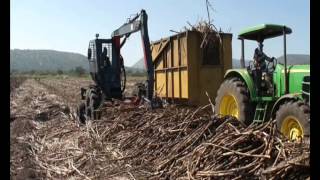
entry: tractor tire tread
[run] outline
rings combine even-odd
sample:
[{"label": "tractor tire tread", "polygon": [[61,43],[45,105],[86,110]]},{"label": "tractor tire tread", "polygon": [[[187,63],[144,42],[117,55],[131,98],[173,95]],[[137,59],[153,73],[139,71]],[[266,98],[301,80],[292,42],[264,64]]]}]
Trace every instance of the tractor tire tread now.
[{"label": "tractor tire tread", "polygon": [[240,119],[238,119],[248,125],[251,123],[253,115],[252,113],[253,111],[253,107],[250,102],[249,99],[250,96],[249,95],[248,90],[244,82],[239,78],[229,78],[231,79],[226,79],[222,84],[218,90],[216,99],[215,100],[217,106],[217,102],[219,102],[221,97],[218,95],[220,94],[224,94],[225,91],[231,91],[236,92],[237,100],[238,101],[240,102],[240,109],[239,107],[240,113]]},{"label": "tractor tire tread", "polygon": [[300,100],[296,101],[292,100],[293,101],[288,101],[284,103],[281,105],[276,113],[276,117],[277,127],[280,132],[281,130],[281,126],[283,122],[284,118],[283,116],[284,116],[287,114],[295,116],[297,116],[298,119],[300,124],[303,126],[304,136],[307,136],[307,138],[310,134],[310,109],[308,105],[302,101]]}]

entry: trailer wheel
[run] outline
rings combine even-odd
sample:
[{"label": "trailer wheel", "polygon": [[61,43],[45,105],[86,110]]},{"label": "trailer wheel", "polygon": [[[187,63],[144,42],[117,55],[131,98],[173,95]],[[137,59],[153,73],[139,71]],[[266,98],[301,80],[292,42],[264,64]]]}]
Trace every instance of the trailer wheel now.
[{"label": "trailer wheel", "polygon": [[221,85],[217,93],[217,96],[215,100],[216,106],[215,104],[216,112],[217,114],[226,115],[230,115],[235,117],[242,122],[248,125],[252,122],[253,114],[253,107],[249,100],[249,94],[246,86],[245,83],[238,78],[232,78],[230,79],[226,79]]},{"label": "trailer wheel", "polygon": [[301,101],[290,101],[286,103],[282,104],[276,114],[277,129],[285,136],[291,140],[298,140],[302,138],[308,138],[310,134],[310,112],[309,105],[308,105]]}]

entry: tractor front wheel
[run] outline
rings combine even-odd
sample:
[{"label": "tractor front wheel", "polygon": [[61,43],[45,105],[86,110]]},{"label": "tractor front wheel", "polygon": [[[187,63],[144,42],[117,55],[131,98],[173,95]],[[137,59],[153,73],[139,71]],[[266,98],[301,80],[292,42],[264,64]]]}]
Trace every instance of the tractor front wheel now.
[{"label": "tractor front wheel", "polygon": [[277,128],[282,134],[291,140],[298,140],[302,138],[309,137],[310,133],[310,110],[308,105],[301,101],[290,101],[286,103],[280,106],[280,107],[276,114]]},{"label": "tractor front wheel", "polygon": [[217,114],[226,115],[230,115],[235,117],[239,120],[247,125],[251,123],[252,119],[253,112],[252,105],[250,102],[250,97],[246,86],[245,83],[238,78],[233,78],[229,79],[226,79],[221,85],[217,93],[217,96],[215,100],[216,106],[215,104],[216,112]]}]

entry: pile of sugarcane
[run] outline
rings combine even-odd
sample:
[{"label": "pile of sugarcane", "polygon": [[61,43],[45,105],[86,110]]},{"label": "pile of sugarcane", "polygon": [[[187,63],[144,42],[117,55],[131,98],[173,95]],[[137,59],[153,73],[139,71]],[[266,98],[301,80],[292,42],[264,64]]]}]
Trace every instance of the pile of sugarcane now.
[{"label": "pile of sugarcane", "polygon": [[199,21],[197,24],[193,25],[192,25],[189,23],[188,23],[190,27],[188,30],[186,27],[186,30],[197,31],[201,33],[202,41],[200,45],[200,48],[206,48],[209,46],[210,46],[214,45],[218,47],[221,45],[221,38],[219,33],[218,32],[218,31],[214,25],[206,21]]},{"label": "pile of sugarcane", "polygon": [[[98,179],[128,177],[135,179],[245,179],[260,179],[264,177],[268,179],[293,179],[309,177],[309,144],[304,142],[298,143],[289,142],[277,132],[274,121],[270,121],[263,124],[246,126],[232,117],[213,115],[214,107],[210,104],[204,107],[195,108],[169,105],[165,108],[150,110],[143,106],[139,107],[127,105],[120,103],[116,106],[106,107],[101,120],[92,120],[83,125],[74,122],[75,118],[74,109],[69,109],[67,104],[63,103],[61,97],[48,92],[58,93],[53,89],[49,89],[34,81],[26,82],[19,95],[12,99],[12,114],[15,114],[16,120],[11,123],[11,129],[19,130],[30,129],[21,133],[13,133],[11,144],[12,149],[11,168],[11,174],[25,174],[19,170],[29,168],[39,176],[51,179]],[[13,151],[18,147],[27,147],[20,151]],[[27,127],[20,122],[29,122]],[[29,157],[21,162],[20,157]],[[30,163],[30,167],[25,166]]]},{"label": "pile of sugarcane", "polygon": [[193,110],[185,108],[179,108],[169,107],[169,108],[153,113],[141,111],[135,111],[124,112],[124,116],[117,118],[105,135],[106,141],[117,143],[117,147],[123,153],[123,157],[116,159],[119,163],[128,164],[136,168],[124,168],[126,171],[131,169],[136,173],[145,177],[157,179],[161,178],[178,179],[176,178],[197,179],[216,177],[230,179],[230,178],[241,179],[248,177],[255,179],[265,177],[269,179],[278,178],[286,178],[309,177],[309,147],[308,143],[290,143],[276,131],[275,123],[271,121],[267,123],[259,125],[252,125],[247,127],[232,117],[211,116],[208,108],[200,108]]}]

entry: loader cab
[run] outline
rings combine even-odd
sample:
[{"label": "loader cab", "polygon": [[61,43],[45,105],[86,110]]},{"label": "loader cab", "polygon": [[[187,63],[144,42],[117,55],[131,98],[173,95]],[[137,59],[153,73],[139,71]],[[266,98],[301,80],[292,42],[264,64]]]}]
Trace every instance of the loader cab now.
[{"label": "loader cab", "polygon": [[90,74],[93,80],[97,86],[101,87],[103,92],[109,97],[114,98],[119,98],[122,96],[119,92],[120,86],[120,72],[116,70],[120,67],[118,65],[119,60],[119,56],[116,50],[115,44],[113,39],[99,39],[97,34],[96,39],[91,40],[89,43],[87,56],[89,63],[89,68]]},{"label": "loader cab", "polygon": [[[88,57],[90,73],[93,74],[97,75],[103,71],[105,67],[106,63],[104,61],[104,57],[102,57],[103,53],[103,50],[106,49],[107,51],[106,58],[107,56],[111,63],[112,63],[113,56],[112,55],[112,41],[109,39],[94,39],[89,42],[88,53]],[[93,79],[96,80],[97,76]]]},{"label": "loader cab", "polygon": [[[286,35],[292,33],[292,31],[290,28],[283,25],[269,24],[263,24],[256,26],[245,29],[239,33],[238,38],[241,42],[241,69],[246,67],[249,73],[254,79],[256,69],[254,67],[255,62],[250,60],[247,66],[245,65],[244,46],[244,40],[250,40],[255,41],[261,45],[267,39],[283,36],[283,41],[284,63],[284,69],[288,69],[287,68],[286,47]],[[266,72],[262,75],[262,79],[263,89],[260,89],[260,86],[256,86],[257,91],[261,91],[262,92],[260,96],[275,96],[275,89],[273,81],[273,72],[275,71],[277,64],[277,59],[274,58],[274,61],[266,64]],[[288,82],[287,77],[288,79],[287,71],[285,70],[285,92],[288,93]]]}]

